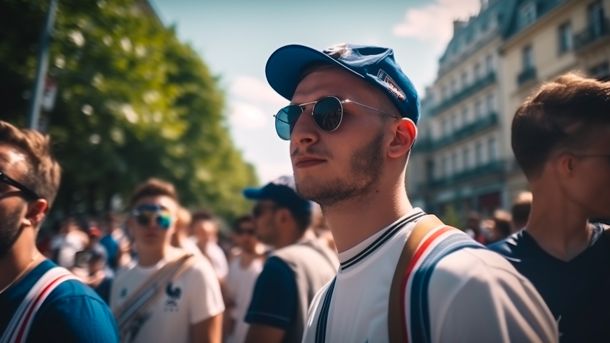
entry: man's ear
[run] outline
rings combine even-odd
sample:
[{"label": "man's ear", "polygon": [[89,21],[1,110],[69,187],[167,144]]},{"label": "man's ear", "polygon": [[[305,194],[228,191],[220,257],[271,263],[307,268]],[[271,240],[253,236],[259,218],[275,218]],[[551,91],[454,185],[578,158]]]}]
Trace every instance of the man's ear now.
[{"label": "man's ear", "polygon": [[28,204],[27,211],[24,220],[24,224],[30,226],[37,227],[43,220],[49,208],[47,200],[43,199],[38,199],[33,201]]},{"label": "man's ear", "polygon": [[405,155],[409,152],[413,145],[417,134],[417,128],[415,124],[411,119],[407,118],[400,118],[393,127],[393,137],[390,143],[388,153],[388,157],[393,158],[399,158]]}]

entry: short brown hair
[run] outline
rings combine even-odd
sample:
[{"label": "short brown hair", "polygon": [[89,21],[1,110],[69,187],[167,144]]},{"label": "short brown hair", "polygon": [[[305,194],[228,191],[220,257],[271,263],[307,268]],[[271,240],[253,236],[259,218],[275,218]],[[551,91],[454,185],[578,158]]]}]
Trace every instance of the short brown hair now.
[{"label": "short brown hair", "polygon": [[526,100],[517,110],[512,122],[512,130],[511,143],[515,157],[528,179],[539,175],[551,152],[559,148],[579,148],[588,144],[592,129],[602,125],[610,125],[610,82],[604,82],[571,73],[567,73],[550,82],[543,84],[537,92]]},{"label": "short brown hair", "polygon": [[179,203],[178,196],[175,186],[171,183],[157,178],[150,178],[137,186],[131,197],[129,204],[129,208],[132,208],[137,201],[141,199],[146,197],[165,196],[169,197],[176,201],[176,203]]},{"label": "short brown hair", "polygon": [[47,200],[50,208],[54,201],[59,188],[61,175],[61,168],[58,162],[53,156],[51,152],[51,141],[49,136],[34,130],[18,128],[7,122],[0,120],[0,144],[5,144],[13,147],[25,155],[28,166],[22,182],[41,197]]}]

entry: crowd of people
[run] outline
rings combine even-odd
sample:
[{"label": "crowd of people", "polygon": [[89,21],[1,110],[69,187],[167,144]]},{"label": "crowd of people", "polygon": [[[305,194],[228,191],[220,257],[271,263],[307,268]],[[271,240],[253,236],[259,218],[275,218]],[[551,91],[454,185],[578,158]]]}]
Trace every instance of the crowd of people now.
[{"label": "crowd of people", "polygon": [[475,212],[464,214],[465,223],[460,229],[446,225],[434,215],[411,205],[405,185],[406,170],[420,115],[418,95],[406,74],[397,66],[392,49],[344,44],[320,51],[301,45],[287,45],[276,50],[267,61],[266,77],[273,90],[291,102],[275,115],[277,135],[289,142],[294,176],[283,176],[258,188],[246,188],[242,195],[253,203],[252,210],[225,226],[222,220],[207,210],[189,208],[180,202],[179,190],[170,182],[152,177],[135,186],[123,212],[94,217],[63,217],[53,235],[37,235],[58,191],[61,169],[50,150],[50,137],[0,120],[0,342],[350,342],[361,341],[384,342],[601,342],[610,340],[610,233],[606,220],[610,217],[610,84],[569,73],[545,84],[523,103],[513,118],[511,143],[517,161],[526,175],[530,189],[517,195],[508,211],[497,209],[488,219]]}]

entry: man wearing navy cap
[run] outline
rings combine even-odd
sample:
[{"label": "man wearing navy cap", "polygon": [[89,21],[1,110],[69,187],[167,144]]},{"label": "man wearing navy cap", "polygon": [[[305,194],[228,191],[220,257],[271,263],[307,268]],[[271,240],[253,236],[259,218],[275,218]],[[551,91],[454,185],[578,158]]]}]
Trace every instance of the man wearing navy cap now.
[{"label": "man wearing navy cap", "polygon": [[297,191],[302,196],[320,204],[339,251],[340,267],[336,278],[315,297],[310,309],[303,342],[386,342],[390,341],[433,342],[519,342],[524,341],[551,342],[557,340],[557,329],[552,316],[534,287],[500,256],[485,249],[458,230],[449,227],[410,204],[405,187],[406,164],[417,133],[416,124],[420,116],[418,96],[413,85],[397,64],[392,50],[380,47],[341,44],[321,52],[302,45],[287,45],[276,50],[267,61],[266,76],[273,89],[290,101],[290,105],[279,110],[275,117],[276,130],[281,139],[290,140],[290,153]]},{"label": "man wearing navy cap", "polygon": [[316,240],[309,228],[312,216],[311,203],[296,194],[292,177],[281,177],[260,188],[249,188],[244,191],[244,197],[257,201],[253,211],[256,227],[256,234],[260,240],[276,249],[267,260],[256,282],[245,320],[251,324],[245,342],[300,342],[307,317],[307,311],[315,293],[335,275],[338,265],[338,261],[335,253]]}]

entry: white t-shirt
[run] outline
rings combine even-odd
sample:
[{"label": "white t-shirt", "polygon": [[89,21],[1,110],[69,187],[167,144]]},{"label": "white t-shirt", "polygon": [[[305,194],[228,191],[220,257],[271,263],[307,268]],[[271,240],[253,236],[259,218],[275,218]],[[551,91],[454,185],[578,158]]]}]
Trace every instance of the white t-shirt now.
[{"label": "white t-shirt", "polygon": [[[430,327],[432,342],[557,342],[557,330],[552,315],[531,283],[517,272],[503,257],[486,249],[464,248],[445,257],[436,266],[430,279],[428,292]],[[418,218],[422,213],[421,209],[415,209],[394,223],[339,255],[341,266],[337,276],[328,313],[326,332],[326,342],[388,342],[388,307],[390,287],[398,259],[415,222],[407,220],[412,217]],[[315,342],[318,321],[328,284],[316,296],[311,305],[303,342]],[[409,309],[409,294],[405,294],[405,308]]]},{"label": "white t-shirt", "polygon": [[262,270],[264,262],[264,258],[260,258],[253,260],[248,267],[242,267],[240,262],[241,256],[236,256],[231,261],[229,265],[229,271],[226,283],[229,294],[234,303],[234,306],[229,314],[235,321],[233,332],[227,338],[227,343],[241,343],[245,341],[246,335],[250,325],[244,321],[246,312],[250,303],[255,283],[258,276]]},{"label": "white t-shirt", "polygon": [[[133,331],[133,338],[130,342],[166,342],[177,343],[190,342],[189,331],[190,326],[224,312],[224,305],[217,278],[209,262],[201,257],[194,256],[196,262],[179,276],[175,282],[169,284],[155,302],[148,307],[148,312],[144,319]],[[167,260],[162,260],[154,266],[147,267],[136,266],[119,274],[113,283],[110,301],[111,307],[114,311],[155,272],[166,264]],[[122,337],[122,342],[128,342],[128,337]]]}]

